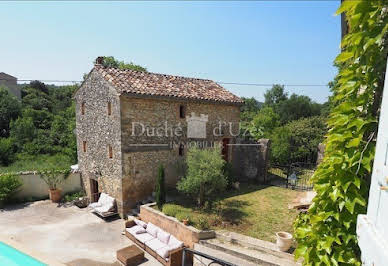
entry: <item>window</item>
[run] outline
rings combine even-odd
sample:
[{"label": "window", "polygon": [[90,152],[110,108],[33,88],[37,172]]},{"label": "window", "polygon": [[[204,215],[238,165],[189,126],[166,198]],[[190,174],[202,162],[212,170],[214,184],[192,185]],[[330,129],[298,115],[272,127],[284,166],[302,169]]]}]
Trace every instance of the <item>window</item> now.
[{"label": "window", "polygon": [[108,102],[108,115],[111,115],[111,102]]},{"label": "window", "polygon": [[82,102],[81,105],[81,114],[84,115],[85,113],[85,102]]},{"label": "window", "polygon": [[83,152],[86,152],[87,148],[87,142],[85,141],[83,141]]},{"label": "window", "polygon": [[180,144],[179,149],[179,156],[183,156],[184,154],[184,145],[182,144]]},{"label": "window", "polygon": [[113,157],[113,151],[112,146],[109,145],[108,150],[109,154],[109,158],[112,159]]},{"label": "window", "polygon": [[185,106],[184,105],[180,105],[179,108],[180,118],[185,118]]}]

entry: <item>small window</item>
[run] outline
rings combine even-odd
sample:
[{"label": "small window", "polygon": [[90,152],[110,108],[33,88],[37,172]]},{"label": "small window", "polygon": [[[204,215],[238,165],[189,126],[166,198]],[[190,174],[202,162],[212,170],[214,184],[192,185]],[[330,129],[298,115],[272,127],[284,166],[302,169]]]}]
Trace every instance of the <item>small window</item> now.
[{"label": "small window", "polygon": [[85,141],[83,141],[83,152],[86,152],[87,148],[87,142]]},{"label": "small window", "polygon": [[84,115],[85,113],[85,102],[82,102],[81,105],[81,114]]},{"label": "small window", "polygon": [[108,102],[108,115],[111,115],[111,102]]},{"label": "small window", "polygon": [[180,118],[185,118],[185,106],[184,105],[180,105],[179,108]]},{"label": "small window", "polygon": [[112,146],[109,145],[108,149],[109,153],[109,158],[112,159],[113,157],[113,151]]},{"label": "small window", "polygon": [[182,144],[180,144],[179,149],[179,156],[183,156],[184,154],[184,145]]}]

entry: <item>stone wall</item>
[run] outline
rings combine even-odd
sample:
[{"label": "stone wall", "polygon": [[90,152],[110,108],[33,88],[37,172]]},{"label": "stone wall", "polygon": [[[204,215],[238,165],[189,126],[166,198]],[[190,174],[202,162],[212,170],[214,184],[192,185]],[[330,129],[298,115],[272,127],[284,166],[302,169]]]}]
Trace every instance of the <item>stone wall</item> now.
[{"label": "stone wall", "polygon": [[318,146],[317,161],[317,165],[318,165],[323,161],[325,150],[325,145],[321,143]]},{"label": "stone wall", "polygon": [[[117,201],[119,212],[122,213],[122,170],[120,110],[120,101],[116,90],[112,87],[93,70],[79,90],[75,93],[76,107],[76,120],[77,146],[79,170],[82,174],[85,190],[90,198],[90,179],[97,179],[99,187],[99,192],[104,192],[115,198]],[[108,114],[108,102],[111,102],[111,115]],[[109,146],[112,146],[112,158],[109,158]],[[84,153],[83,144],[86,140],[86,150]],[[82,103],[84,103],[84,114],[82,114]]]},{"label": "stone wall", "polygon": [[184,242],[186,247],[193,248],[195,243],[197,243],[201,240],[213,238],[215,237],[215,232],[212,230],[206,231],[202,231],[195,228],[191,226],[187,226],[173,217],[167,216],[161,212],[152,208],[153,204],[146,205],[142,205],[140,208],[140,216],[142,220],[146,222],[150,222],[173,235],[180,240]]},{"label": "stone wall", "polygon": [[[31,198],[35,198],[39,199],[48,197],[48,191],[49,189],[47,185],[40,177],[41,176],[31,173],[29,174],[20,174],[20,177],[23,183],[23,184],[18,191],[14,196],[15,199],[19,199],[23,200]],[[62,190],[62,194],[78,191],[82,190],[81,182],[81,178],[79,173],[73,173],[61,184],[57,187]]]},{"label": "stone wall", "polygon": [[[219,122],[232,122],[231,133],[238,132],[239,112],[239,107],[235,105],[216,104],[173,100],[129,97],[121,96],[121,113],[123,164],[123,203],[126,212],[134,206],[136,202],[142,200],[151,195],[154,189],[158,168],[161,163],[165,168],[166,182],[167,186],[174,187],[183,174],[183,162],[189,145],[196,141],[203,143],[220,145],[223,138],[230,138],[232,144],[234,139],[225,125],[222,130],[224,134],[221,136],[214,136],[213,132],[214,128],[218,128]],[[186,118],[190,117],[193,112],[197,116],[203,114],[208,116],[208,121],[206,125],[206,139],[187,139],[187,123]],[[148,136],[146,134],[141,134],[141,127],[135,123],[140,123],[144,124],[150,128],[159,128],[164,133],[158,136]],[[175,133],[171,134],[177,127],[179,124],[183,132],[181,136],[176,136]],[[180,105],[184,106],[186,117],[180,119]],[[183,156],[179,156],[179,146],[181,143],[184,147],[183,152]],[[229,160],[231,160],[232,154],[232,146],[229,146]],[[150,144],[159,146],[148,146]],[[167,136],[163,134],[167,131]],[[164,130],[167,126],[168,130]]]},{"label": "stone wall", "polygon": [[232,163],[233,174],[241,181],[245,181],[250,180],[264,183],[266,179],[269,161],[270,143],[268,139],[262,139],[257,142],[247,140],[237,139],[233,151],[233,157],[234,159]]}]

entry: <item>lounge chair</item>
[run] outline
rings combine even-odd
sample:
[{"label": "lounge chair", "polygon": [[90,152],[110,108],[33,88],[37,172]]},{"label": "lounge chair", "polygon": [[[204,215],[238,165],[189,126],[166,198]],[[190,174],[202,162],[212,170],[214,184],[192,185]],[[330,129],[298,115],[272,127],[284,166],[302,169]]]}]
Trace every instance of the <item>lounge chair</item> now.
[{"label": "lounge chair", "polygon": [[105,193],[101,193],[98,202],[91,203],[88,207],[91,208],[91,211],[104,218],[112,216],[118,214],[117,209],[116,202],[114,198],[109,196]]}]

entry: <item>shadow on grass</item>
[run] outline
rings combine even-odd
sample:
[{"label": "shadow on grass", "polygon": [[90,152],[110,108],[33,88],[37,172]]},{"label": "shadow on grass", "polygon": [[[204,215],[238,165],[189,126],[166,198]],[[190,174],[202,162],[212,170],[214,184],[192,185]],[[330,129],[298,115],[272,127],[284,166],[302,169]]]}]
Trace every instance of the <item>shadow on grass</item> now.
[{"label": "shadow on grass", "polygon": [[249,214],[244,211],[244,207],[250,205],[247,201],[239,200],[228,200],[224,202],[223,201],[223,206],[221,208],[219,212],[219,214],[223,221],[227,222],[234,225],[238,225],[244,218],[248,216],[248,215]]}]

